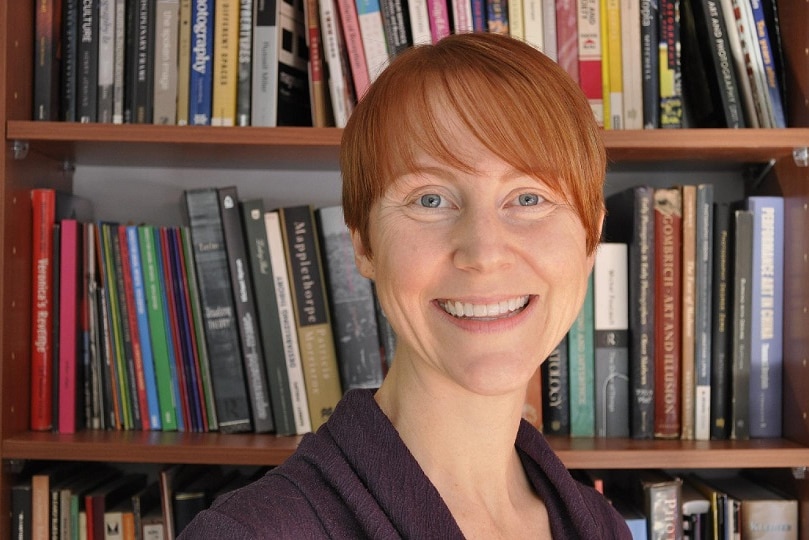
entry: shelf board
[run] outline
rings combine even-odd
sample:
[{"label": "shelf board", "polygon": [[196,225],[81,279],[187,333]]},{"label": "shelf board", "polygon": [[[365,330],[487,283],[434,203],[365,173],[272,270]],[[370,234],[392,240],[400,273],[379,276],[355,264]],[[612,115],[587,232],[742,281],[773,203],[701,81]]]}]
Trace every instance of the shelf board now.
[{"label": "shelf board", "polygon": [[[12,141],[27,141],[31,150],[61,161],[77,162],[86,165],[123,165],[192,167],[263,168],[302,168],[307,169],[336,168],[342,130],[337,128],[279,127],[275,128],[90,124],[55,122],[8,121],[6,139]],[[616,162],[679,161],[705,161],[747,163],[760,163],[791,156],[794,149],[809,146],[809,128],[784,129],[735,129],[625,130],[603,132],[609,159]]]},{"label": "shelf board", "polygon": [[[253,465],[273,465],[282,463],[296,448],[302,437],[279,437],[271,435],[203,433],[153,432],[132,431],[128,432],[86,430],[73,435],[38,432],[26,432],[4,440],[2,451],[4,459],[109,461],[147,463],[195,463]],[[809,466],[809,448],[784,439],[757,439],[745,441],[699,441],[548,437],[550,444],[569,469],[601,468],[620,469],[639,468],[749,468],[799,468]]]}]

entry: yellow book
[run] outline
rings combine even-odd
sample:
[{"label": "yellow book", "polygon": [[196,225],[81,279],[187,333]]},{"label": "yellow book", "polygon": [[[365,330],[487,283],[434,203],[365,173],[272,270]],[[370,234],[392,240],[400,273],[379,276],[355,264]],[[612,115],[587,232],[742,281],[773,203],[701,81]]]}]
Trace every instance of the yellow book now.
[{"label": "yellow book", "polygon": [[508,12],[509,32],[512,37],[522,40],[525,40],[525,29],[523,3],[523,0],[507,0]]},{"label": "yellow book", "polygon": [[234,126],[236,119],[236,103],[238,74],[239,0],[216,0],[214,16],[214,42],[212,106],[211,125],[218,126]]},{"label": "yellow book", "polygon": [[599,0],[600,21],[599,25],[602,56],[601,66],[602,84],[603,129],[612,129],[612,121],[610,93],[611,88],[610,69],[611,56],[609,48],[609,38],[608,34],[609,30],[608,19],[608,0]]}]

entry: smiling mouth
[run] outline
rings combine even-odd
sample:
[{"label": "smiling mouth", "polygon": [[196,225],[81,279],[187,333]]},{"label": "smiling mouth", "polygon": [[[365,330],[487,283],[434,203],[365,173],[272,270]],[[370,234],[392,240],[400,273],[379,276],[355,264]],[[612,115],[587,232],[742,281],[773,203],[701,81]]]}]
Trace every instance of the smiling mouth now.
[{"label": "smiling mouth", "polygon": [[524,295],[495,303],[485,304],[475,304],[467,302],[448,300],[439,301],[438,303],[443,310],[452,316],[457,318],[487,320],[510,317],[522,311],[528,303],[530,296]]}]

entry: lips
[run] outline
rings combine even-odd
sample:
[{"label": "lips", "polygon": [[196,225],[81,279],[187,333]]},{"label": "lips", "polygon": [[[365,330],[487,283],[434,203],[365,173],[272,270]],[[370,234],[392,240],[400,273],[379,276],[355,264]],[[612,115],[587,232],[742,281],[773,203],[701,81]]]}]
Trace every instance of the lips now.
[{"label": "lips", "polygon": [[489,320],[512,316],[522,310],[528,304],[529,298],[528,294],[493,303],[479,304],[454,300],[444,300],[437,302],[446,312],[456,318]]}]

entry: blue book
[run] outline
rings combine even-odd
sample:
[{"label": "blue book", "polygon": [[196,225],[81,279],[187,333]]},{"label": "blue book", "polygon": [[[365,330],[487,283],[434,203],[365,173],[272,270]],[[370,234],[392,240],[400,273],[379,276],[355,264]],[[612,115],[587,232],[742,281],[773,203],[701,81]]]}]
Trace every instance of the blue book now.
[{"label": "blue book", "polygon": [[783,312],[784,234],[784,204],[782,196],[752,196],[747,198],[747,207],[753,215],[752,270],[751,288],[750,379],[749,389],[750,438],[780,437],[782,433]]},{"label": "blue book", "polygon": [[767,87],[767,94],[771,111],[771,125],[761,127],[787,128],[783,104],[778,81],[780,77],[776,72],[774,56],[777,52],[773,50],[771,37],[770,38],[763,8],[760,0],[750,0],[755,25],[756,39],[761,50],[761,54]]},{"label": "blue book", "polygon": [[581,309],[567,335],[568,343],[570,418],[570,436],[575,437],[593,437],[595,432],[594,348],[593,335],[593,279],[592,274],[589,279],[587,292]]},{"label": "blue book", "polygon": [[148,409],[149,425],[151,430],[161,430],[161,418],[156,383],[154,360],[152,352],[149,324],[141,261],[137,226],[129,225],[126,229],[127,246],[130,259],[130,271],[132,278],[136,314],[137,318],[137,338],[140,342]]},{"label": "blue book", "polygon": [[189,124],[194,125],[210,125],[212,110],[212,68],[214,26],[214,2],[210,0],[192,0],[192,22],[191,26],[192,38],[190,76],[189,83],[190,87],[189,98]]}]

